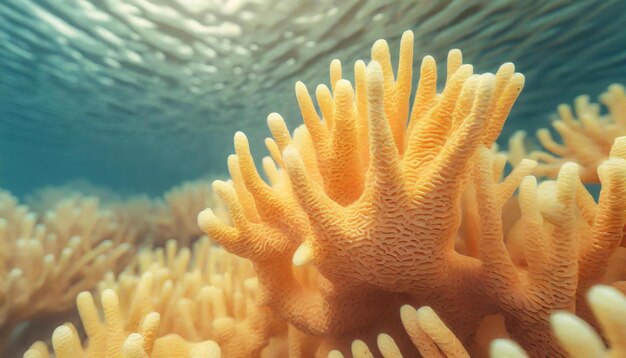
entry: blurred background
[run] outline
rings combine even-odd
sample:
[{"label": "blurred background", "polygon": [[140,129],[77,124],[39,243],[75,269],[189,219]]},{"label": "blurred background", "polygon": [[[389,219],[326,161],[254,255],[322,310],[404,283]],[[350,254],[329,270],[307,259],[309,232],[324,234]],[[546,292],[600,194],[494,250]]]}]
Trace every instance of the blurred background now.
[{"label": "blurred background", "polygon": [[312,91],[318,83],[328,83],[328,63],[335,58],[342,59],[344,76],[351,79],[354,60],[369,58],[369,50],[375,39],[388,39],[394,55],[403,30],[414,30],[416,43],[415,67],[419,67],[422,56],[431,54],[442,64],[449,49],[461,48],[466,62],[474,64],[476,72],[495,71],[502,62],[512,61],[526,77],[526,86],[505,127],[504,140],[516,129],[534,130],[547,125],[558,103],[571,102],[579,93],[595,97],[611,83],[626,83],[626,1],[502,0],[412,0],[280,1],[262,0],[4,0],[0,2],[0,186],[22,196],[39,187],[69,183],[108,187],[122,194],[146,193],[153,196],[180,182],[200,177],[226,175],[226,156],[232,152],[232,136],[236,130],[246,131],[258,160],[266,154],[262,140],[269,135],[264,119],[271,112],[281,112],[292,129],[301,122],[293,90],[294,82],[302,79]]}]

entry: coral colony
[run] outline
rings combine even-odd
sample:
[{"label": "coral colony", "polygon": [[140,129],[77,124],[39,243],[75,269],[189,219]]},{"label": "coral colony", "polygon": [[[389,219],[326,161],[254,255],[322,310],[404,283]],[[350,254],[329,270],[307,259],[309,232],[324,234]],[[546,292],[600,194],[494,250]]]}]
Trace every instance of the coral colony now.
[{"label": "coral colony", "polygon": [[[510,153],[498,152],[495,143],[526,79],[508,62],[495,73],[476,74],[457,49],[449,52],[444,88],[437,92],[437,64],[432,56],[422,58],[417,89],[413,89],[413,32],[406,31],[402,37],[396,71],[386,42],[380,39],[372,46],[371,61],[354,63],[354,83],[342,77],[342,64],[335,59],[330,66],[330,87],[318,86],[315,103],[304,83],[294,86],[304,124],[290,132],[280,114],[271,113],[266,121],[273,136],[265,141],[269,155],[262,159],[263,176],[257,170],[246,135],[238,131],[234,138],[235,153],[227,158],[231,180],[213,182],[212,191],[205,183],[187,184],[156,204],[148,199],[105,205],[92,198],[78,197],[62,200],[39,215],[4,192],[0,197],[1,260],[0,321],[5,347],[15,347],[28,338],[28,324],[76,306],[80,319],[56,327],[50,338],[32,344],[24,357],[326,357],[626,357],[626,256],[622,231],[626,222],[626,136],[626,98],[623,87],[612,85],[602,99],[610,111],[606,117],[584,96],[575,101],[576,116],[568,106],[559,107],[560,120],[553,123],[564,143],[559,145],[544,129],[538,133],[542,145],[552,154],[536,151],[527,156],[522,134],[513,136]],[[582,183],[598,182],[603,186],[597,202]],[[506,176],[507,159],[515,166]],[[541,182],[532,173],[550,177]],[[150,245],[137,241],[147,235]],[[221,201],[212,200],[213,191]]]}]

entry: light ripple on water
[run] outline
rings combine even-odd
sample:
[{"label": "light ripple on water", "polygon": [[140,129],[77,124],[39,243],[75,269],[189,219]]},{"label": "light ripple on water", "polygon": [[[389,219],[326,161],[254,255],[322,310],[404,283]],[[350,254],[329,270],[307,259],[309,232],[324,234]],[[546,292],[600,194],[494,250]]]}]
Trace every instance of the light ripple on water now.
[{"label": "light ripple on water", "polygon": [[224,171],[233,131],[243,128],[252,139],[253,150],[263,154],[262,140],[267,134],[264,117],[271,111],[280,111],[291,124],[300,122],[292,89],[295,80],[302,80],[311,87],[327,81],[327,65],[332,58],[341,58],[346,76],[350,78],[353,60],[368,57],[368,49],[377,38],[387,38],[393,48],[404,30],[413,29],[416,40],[416,61],[430,53],[442,63],[449,48],[462,48],[467,62],[477,64],[479,71],[495,71],[500,63],[512,60],[527,77],[527,86],[508,124],[508,129],[543,125],[555,105],[582,93],[597,94],[611,82],[626,82],[626,33],[621,27],[626,21],[626,3],[622,1],[576,1],[510,0],[404,1],[356,0],[336,2],[327,0],[294,2],[287,1],[121,0],[4,0],[0,5],[0,183],[18,192],[78,177],[126,190],[157,192],[179,181],[210,171]]}]

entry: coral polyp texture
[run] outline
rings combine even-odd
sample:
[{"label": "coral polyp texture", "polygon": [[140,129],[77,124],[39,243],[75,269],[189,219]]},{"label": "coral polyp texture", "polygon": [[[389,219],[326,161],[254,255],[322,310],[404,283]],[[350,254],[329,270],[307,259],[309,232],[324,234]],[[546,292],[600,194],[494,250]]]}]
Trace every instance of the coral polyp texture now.
[{"label": "coral polyp texture", "polygon": [[609,87],[607,91],[600,96],[600,101],[606,106],[608,113],[602,116],[600,104],[590,102],[589,97],[585,95],[577,97],[574,102],[574,111],[568,104],[563,104],[558,107],[559,118],[552,123],[553,128],[557,131],[562,139],[562,144],[555,141],[548,129],[544,128],[537,131],[537,138],[546,151],[527,152],[524,144],[525,132],[521,131],[514,133],[509,142],[509,146],[511,162],[515,164],[527,157],[540,161],[535,174],[554,178],[560,167],[567,161],[574,161],[582,166],[581,178],[585,183],[598,183],[597,167],[608,158],[611,147],[617,137],[626,135],[626,95],[624,87],[618,84],[614,84]]},{"label": "coral polyp texture", "polygon": [[[281,116],[273,112],[267,119],[273,137],[266,140],[270,156],[262,159],[267,184],[255,167],[247,137],[239,131],[235,136],[235,154],[227,159],[232,182],[216,181],[212,186],[229,209],[233,225],[224,224],[209,208],[198,215],[199,227],[227,250],[254,262],[260,286],[260,302],[303,334],[317,338],[316,354],[344,354],[369,348],[375,356],[382,354],[377,339],[392,351],[410,355],[439,356],[449,348],[449,356],[461,356],[466,349],[471,355],[481,350],[478,337],[484,337],[493,316],[504,318],[500,335],[508,335],[534,357],[567,355],[550,331],[549,316],[555,310],[570,311],[591,319],[584,295],[593,284],[602,282],[621,240],[626,217],[626,138],[617,138],[611,157],[596,169],[603,187],[597,204],[581,184],[577,164],[564,163],[556,180],[540,184],[530,175],[537,163],[526,159],[504,178],[501,156],[490,151],[525,81],[510,62],[503,64],[495,74],[475,74],[471,65],[463,64],[460,50],[453,50],[448,54],[446,83],[441,93],[437,93],[437,65],[430,55],[422,59],[419,80],[412,105],[413,34],[407,31],[401,39],[397,70],[394,74],[389,48],[385,40],[374,43],[369,64],[358,60],[354,66],[354,85],[342,77],[342,63],[333,60],[330,67],[330,88],[323,85],[316,87],[317,109],[305,84],[296,83],[296,93],[304,124],[290,134]],[[505,233],[503,206],[516,204],[511,195],[519,188],[517,226]],[[294,266],[305,266],[320,273],[314,287],[295,278]],[[426,325],[418,332],[409,313],[399,314],[404,305],[429,308],[419,312]],[[523,257],[516,261],[507,247],[507,232],[514,232]],[[458,340],[440,342],[437,325],[445,325]],[[299,351],[304,357],[314,353]],[[393,345],[384,342],[393,337]]]}]

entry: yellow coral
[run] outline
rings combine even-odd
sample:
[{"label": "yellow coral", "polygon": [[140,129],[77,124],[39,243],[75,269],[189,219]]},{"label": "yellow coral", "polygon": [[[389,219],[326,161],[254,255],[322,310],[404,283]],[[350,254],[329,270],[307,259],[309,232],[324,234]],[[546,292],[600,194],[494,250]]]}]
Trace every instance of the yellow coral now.
[{"label": "yellow coral", "polygon": [[[539,183],[531,174],[537,163],[522,159],[508,176],[503,176],[505,159],[493,145],[525,81],[510,62],[501,66],[497,73],[477,75],[462,59],[460,51],[452,50],[448,57],[446,82],[442,92],[437,94],[437,67],[432,56],[422,60],[417,91],[410,109],[414,34],[406,31],[401,41],[398,71],[394,73],[388,46],[382,39],[373,45],[371,63],[356,62],[354,86],[342,77],[341,63],[336,59],[330,66],[330,88],[320,85],[316,91],[318,112],[305,84],[298,82],[295,89],[304,123],[291,134],[280,114],[269,114],[268,125],[274,138],[265,140],[270,156],[262,159],[267,184],[256,169],[246,135],[235,134],[235,154],[227,159],[232,182],[216,181],[212,187],[226,205],[233,223],[221,219],[217,209],[206,209],[197,216],[200,228],[240,259],[202,239],[193,248],[183,247],[200,233],[189,221],[189,212],[197,211],[210,191],[206,184],[186,185],[165,196],[168,203],[154,207],[151,201],[137,201],[138,211],[117,212],[126,224],[119,232],[133,232],[132,216],[147,209],[152,224],[161,223],[159,234],[181,237],[181,248],[172,240],[160,249],[143,249],[121,275],[108,274],[95,291],[103,307],[99,310],[91,293],[82,292],[76,301],[88,340],[83,342],[71,323],[57,328],[51,338],[56,357],[168,357],[319,356],[392,357],[420,354],[427,357],[466,357],[482,353],[486,339],[512,337],[521,346],[500,338],[492,344],[492,354],[507,356],[621,355],[621,324],[599,300],[615,302],[619,316],[623,297],[608,287],[588,289],[601,281],[624,291],[623,271],[608,264],[619,262],[626,212],[626,137],[617,138],[608,158],[592,167],[603,186],[598,202],[583,188],[576,163],[560,164],[556,180]],[[592,311],[604,329],[611,347],[608,352],[599,338],[572,318],[572,312],[592,323]],[[26,357],[49,357],[48,348],[39,341],[27,352]],[[577,350],[571,332],[589,345]],[[518,207],[513,215],[505,215],[504,209]],[[592,298],[590,307],[584,303],[587,291]],[[563,322],[579,326],[567,331]]]}]

